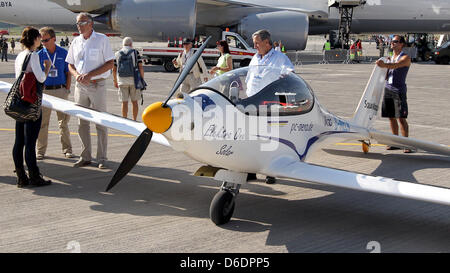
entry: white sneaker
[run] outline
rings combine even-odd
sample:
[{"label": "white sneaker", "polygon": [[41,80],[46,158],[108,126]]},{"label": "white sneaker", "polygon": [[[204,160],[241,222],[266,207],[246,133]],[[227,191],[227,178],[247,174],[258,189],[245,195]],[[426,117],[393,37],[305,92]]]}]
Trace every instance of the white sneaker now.
[{"label": "white sneaker", "polygon": [[73,158],[76,156],[72,153],[70,152],[66,152],[68,153],[65,153],[65,157],[68,158]]},{"label": "white sneaker", "polygon": [[107,164],[103,161],[99,163],[98,166],[99,169],[108,169],[108,168]]}]

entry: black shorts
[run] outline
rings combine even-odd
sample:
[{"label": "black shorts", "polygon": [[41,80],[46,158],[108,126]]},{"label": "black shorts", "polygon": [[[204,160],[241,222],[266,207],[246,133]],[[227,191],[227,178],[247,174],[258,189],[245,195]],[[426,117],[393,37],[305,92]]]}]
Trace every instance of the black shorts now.
[{"label": "black shorts", "polygon": [[382,105],[382,117],[389,118],[407,118],[408,114],[408,109],[406,92],[395,92],[388,88],[385,88],[384,97]]}]

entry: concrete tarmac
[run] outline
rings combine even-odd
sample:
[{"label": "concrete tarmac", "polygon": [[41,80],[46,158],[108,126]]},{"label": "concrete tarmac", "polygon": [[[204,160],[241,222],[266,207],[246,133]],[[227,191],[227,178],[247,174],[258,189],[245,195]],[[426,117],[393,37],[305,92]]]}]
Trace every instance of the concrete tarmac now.
[{"label": "concrete tarmac", "polygon": [[[370,253],[374,244],[382,252],[450,252],[450,208],[446,206],[332,187],[301,181],[283,179],[272,185],[267,185],[259,175],[260,180],[243,186],[237,198],[235,211],[230,223],[218,227],[209,220],[209,206],[220,185],[219,181],[190,175],[202,165],[178,152],[152,143],[137,165],[126,178],[109,193],[103,192],[135,138],[110,129],[108,152],[110,170],[101,170],[93,166],[78,169],[71,166],[77,159],[64,159],[59,140],[56,114],[51,114],[49,144],[46,158],[38,163],[42,173],[55,182],[50,187],[17,189],[11,152],[14,141],[14,121],[2,113],[0,117],[1,162],[0,173],[0,252],[251,252],[355,252]],[[401,151],[387,151],[385,146],[373,146],[368,155],[362,154],[361,145],[355,142],[331,145],[313,155],[312,163],[355,172],[450,188],[450,158],[427,153],[405,154]],[[408,89],[410,136],[416,138],[450,145],[449,79],[450,66],[423,63],[412,65],[407,81]],[[338,116],[350,118],[355,110],[373,68],[373,64],[323,64],[297,66],[296,71],[311,85],[322,105]],[[165,99],[177,77],[177,73],[166,73],[161,66],[146,66],[146,79],[150,88],[144,92],[144,106]],[[110,78],[108,84],[108,112],[121,115],[117,93]],[[13,83],[14,79],[14,61],[0,64],[0,80]],[[77,134],[77,119],[71,118],[70,125],[74,154],[79,155],[81,147]],[[374,125],[378,130],[390,131],[386,120],[379,118]],[[93,136],[93,150],[95,155],[97,139]],[[1,94],[0,99],[4,101],[5,95]]]}]

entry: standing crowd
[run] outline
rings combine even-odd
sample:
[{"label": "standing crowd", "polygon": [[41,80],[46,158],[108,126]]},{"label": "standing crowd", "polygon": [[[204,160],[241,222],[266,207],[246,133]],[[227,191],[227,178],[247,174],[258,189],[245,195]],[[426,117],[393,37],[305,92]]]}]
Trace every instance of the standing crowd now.
[{"label": "standing crowd", "polygon": [[[114,84],[119,90],[119,99],[123,104],[122,110],[123,116],[127,118],[127,102],[130,97],[133,104],[133,119],[136,120],[138,111],[137,101],[141,92],[134,87],[134,71],[138,71],[141,80],[145,77],[141,58],[138,52],[132,48],[132,38],[125,38],[123,42],[124,48],[115,54],[112,50],[108,37],[103,34],[95,32],[93,28],[94,22],[92,16],[86,13],[80,13],[76,18],[76,24],[80,35],[74,39],[67,51],[63,46],[68,46],[70,41],[61,39],[60,45],[57,45],[55,31],[51,28],[45,27],[38,30],[32,27],[28,27],[23,30],[20,42],[24,50],[18,54],[15,61],[15,72],[17,79],[21,74],[34,79],[35,97],[39,96],[39,92],[62,99],[68,100],[71,92],[72,79],[74,79],[74,101],[79,105],[106,112],[107,108],[107,98],[106,81],[113,71]],[[52,110],[43,106],[38,120],[16,121],[15,142],[13,149],[13,156],[18,187],[51,185],[52,181],[44,179],[37,165],[37,160],[43,160],[47,151],[49,122]],[[78,132],[81,143],[81,153],[78,161],[72,167],[82,167],[91,165],[93,161],[91,143],[90,123],[79,118],[78,127]],[[57,116],[62,152],[66,158],[74,158],[68,125],[71,116],[61,112],[57,112]],[[107,160],[108,130],[105,126],[96,125],[97,135],[97,147],[96,160],[98,168],[103,169],[108,168]],[[2,56],[7,62],[7,40],[2,38],[0,45]],[[11,49],[13,54],[15,45],[13,38]],[[132,63],[122,56],[131,56]],[[27,175],[24,165],[24,158],[28,169]],[[29,103],[34,103],[36,98],[31,98]]]}]

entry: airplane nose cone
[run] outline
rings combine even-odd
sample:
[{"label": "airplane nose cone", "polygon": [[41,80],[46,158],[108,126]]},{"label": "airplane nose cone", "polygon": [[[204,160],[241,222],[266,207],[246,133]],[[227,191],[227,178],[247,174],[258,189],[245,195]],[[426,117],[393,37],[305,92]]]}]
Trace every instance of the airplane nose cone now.
[{"label": "airplane nose cone", "polygon": [[172,109],[168,106],[162,108],[163,102],[156,102],[147,107],[142,114],[142,118],[144,123],[148,129],[156,133],[163,133],[167,131],[171,127],[173,119],[172,116]]}]

